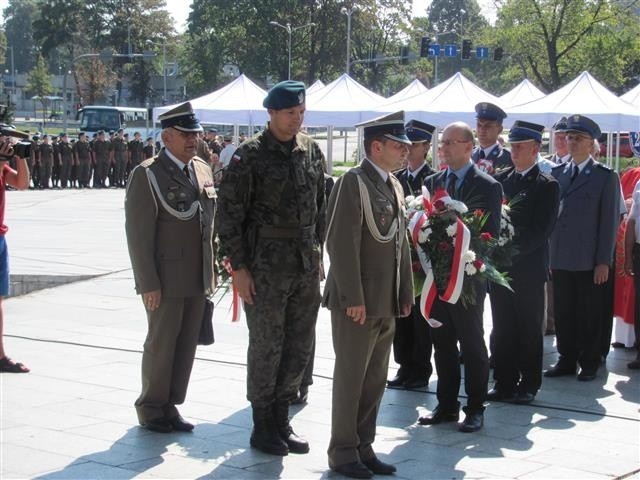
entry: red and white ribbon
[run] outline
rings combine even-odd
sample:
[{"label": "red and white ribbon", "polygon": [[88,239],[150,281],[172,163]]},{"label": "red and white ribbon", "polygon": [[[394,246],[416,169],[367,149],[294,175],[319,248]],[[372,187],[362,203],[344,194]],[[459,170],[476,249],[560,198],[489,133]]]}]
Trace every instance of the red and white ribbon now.
[{"label": "red and white ribbon", "polygon": [[231,276],[232,296],[232,308],[231,306],[232,314],[231,322],[238,322],[240,318],[240,314],[241,300],[234,281],[234,274],[229,260],[226,257],[223,262],[224,267]]},{"label": "red and white ribbon", "polygon": [[[432,213],[435,202],[440,201],[446,204],[450,202],[451,198],[444,189],[437,190],[432,200],[427,189],[423,186],[423,202],[426,212],[416,212],[412,217],[408,227],[421,265],[426,276],[421,293],[420,304],[420,310],[422,315],[432,327],[437,328],[443,324],[429,316],[437,294],[431,261],[419,246],[419,235],[424,226],[428,223],[428,214]],[[469,247],[470,239],[470,232],[461,219],[457,217],[453,259],[448,283],[444,293],[439,298],[445,302],[453,304],[457,302],[462,291],[465,264],[463,258]]]}]

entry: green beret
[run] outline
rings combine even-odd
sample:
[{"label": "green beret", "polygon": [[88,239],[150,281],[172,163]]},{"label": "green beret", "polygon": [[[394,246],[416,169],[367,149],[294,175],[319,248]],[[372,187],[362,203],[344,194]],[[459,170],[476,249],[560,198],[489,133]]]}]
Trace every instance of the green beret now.
[{"label": "green beret", "polygon": [[294,107],[303,104],[305,101],[305,88],[304,83],[297,81],[287,80],[274,85],[269,91],[263,102],[263,106],[268,109],[279,110]]}]

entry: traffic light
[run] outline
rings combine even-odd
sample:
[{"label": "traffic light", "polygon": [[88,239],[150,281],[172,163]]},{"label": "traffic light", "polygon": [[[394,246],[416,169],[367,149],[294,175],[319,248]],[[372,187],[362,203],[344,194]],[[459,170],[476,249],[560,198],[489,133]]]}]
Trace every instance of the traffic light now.
[{"label": "traffic light", "polygon": [[471,58],[471,52],[472,44],[471,40],[465,38],[462,42],[462,47],[461,58],[465,60],[467,60]]},{"label": "traffic light", "polygon": [[409,48],[408,46],[402,46],[401,49],[400,53],[401,59],[401,63],[404,65],[408,64],[408,60]]},{"label": "traffic light", "polygon": [[498,47],[494,49],[493,61],[501,61],[503,56],[503,49],[502,47]]},{"label": "traffic light", "polygon": [[429,41],[429,37],[426,37],[426,36],[421,38],[420,49],[420,57],[428,57],[429,55],[429,45],[430,47]]}]

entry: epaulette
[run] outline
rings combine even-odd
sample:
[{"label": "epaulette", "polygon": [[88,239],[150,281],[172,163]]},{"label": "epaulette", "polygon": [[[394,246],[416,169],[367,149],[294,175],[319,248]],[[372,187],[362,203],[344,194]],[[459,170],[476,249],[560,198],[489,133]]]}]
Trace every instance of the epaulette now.
[{"label": "epaulette", "polygon": [[613,169],[599,162],[596,162],[595,165],[597,167],[605,170],[611,172],[613,171]]},{"label": "epaulette", "polygon": [[556,166],[552,167],[552,170],[556,170],[557,169],[566,167],[566,163],[561,163],[563,164],[554,165]]},{"label": "epaulette", "polygon": [[148,167],[156,161],[157,155],[156,157],[152,157],[145,160],[140,163],[140,165],[146,168]]}]

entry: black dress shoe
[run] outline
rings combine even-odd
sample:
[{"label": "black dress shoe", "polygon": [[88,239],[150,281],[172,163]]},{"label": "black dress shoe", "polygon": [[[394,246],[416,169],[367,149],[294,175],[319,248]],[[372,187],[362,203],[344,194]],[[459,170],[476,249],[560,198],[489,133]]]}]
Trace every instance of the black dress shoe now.
[{"label": "black dress shoe", "polygon": [[424,416],[419,417],[418,423],[422,425],[430,425],[442,423],[447,422],[457,422],[459,419],[459,410],[455,410],[447,411],[442,408],[438,405],[433,411],[430,415]]},{"label": "black dress shoe", "polygon": [[404,382],[404,388],[411,390],[421,388],[428,386],[429,382],[429,378],[425,377],[411,377]]},{"label": "black dress shoe", "polygon": [[528,392],[519,392],[517,394],[513,400],[513,403],[523,405],[532,403],[535,398],[535,394]]},{"label": "black dress shoe", "polygon": [[365,479],[369,479],[373,477],[373,472],[367,468],[364,464],[358,461],[348,463],[332,467],[331,468],[332,470],[347,477],[354,478]]},{"label": "black dress shoe", "polygon": [[559,362],[554,366],[544,372],[544,377],[557,377],[570,375],[574,375],[576,371],[575,366],[568,366]]},{"label": "black dress shoe", "polygon": [[407,377],[403,375],[398,374],[392,379],[387,381],[387,387],[394,388],[399,388],[404,387],[404,383],[407,381]]},{"label": "black dress shoe", "polygon": [[149,421],[142,424],[142,427],[154,432],[161,433],[170,433],[173,431],[173,427],[171,423],[168,419],[161,417],[163,418],[157,418]]},{"label": "black dress shoe", "polygon": [[591,381],[595,379],[596,377],[596,371],[592,369],[588,369],[582,368],[579,373],[577,377],[578,381]]},{"label": "black dress shoe", "polygon": [[467,412],[464,420],[460,426],[459,431],[467,433],[471,433],[479,431],[483,426],[483,412]]},{"label": "black dress shoe", "polygon": [[175,431],[188,432],[192,431],[194,429],[194,425],[186,421],[179,415],[168,420]]},{"label": "black dress shoe", "polygon": [[511,392],[506,392],[493,388],[487,394],[486,398],[488,401],[505,402],[513,402],[515,399],[515,395]]},{"label": "black dress shoe", "polygon": [[396,471],[396,466],[382,462],[378,458],[374,456],[373,458],[366,460],[361,461],[373,474],[378,475],[393,475]]}]

